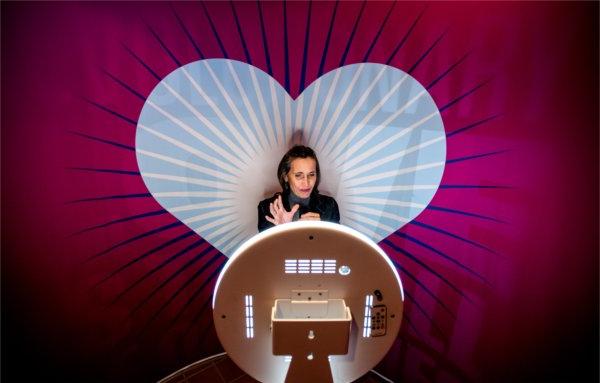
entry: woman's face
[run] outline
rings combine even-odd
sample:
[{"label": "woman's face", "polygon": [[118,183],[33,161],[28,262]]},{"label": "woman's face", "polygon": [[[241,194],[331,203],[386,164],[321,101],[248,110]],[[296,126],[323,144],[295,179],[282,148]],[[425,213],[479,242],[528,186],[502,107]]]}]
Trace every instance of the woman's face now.
[{"label": "woman's face", "polygon": [[297,158],[291,161],[290,170],[286,176],[285,179],[289,184],[291,191],[297,196],[301,198],[308,198],[310,195],[315,185],[317,179],[316,162],[313,158]]}]

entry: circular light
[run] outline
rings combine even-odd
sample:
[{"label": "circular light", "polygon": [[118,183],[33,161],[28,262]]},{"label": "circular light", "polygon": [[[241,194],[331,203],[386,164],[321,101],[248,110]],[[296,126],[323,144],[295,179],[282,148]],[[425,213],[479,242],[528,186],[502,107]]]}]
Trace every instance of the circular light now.
[{"label": "circular light", "polygon": [[345,276],[349,275],[351,271],[350,267],[346,265],[341,265],[343,266],[340,266],[339,270],[338,270],[340,274]]}]

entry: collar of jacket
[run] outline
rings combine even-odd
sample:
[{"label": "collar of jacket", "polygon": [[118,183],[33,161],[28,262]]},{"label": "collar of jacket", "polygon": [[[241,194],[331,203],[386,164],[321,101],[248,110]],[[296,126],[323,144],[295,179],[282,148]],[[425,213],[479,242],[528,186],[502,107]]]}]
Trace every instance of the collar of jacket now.
[{"label": "collar of jacket", "polygon": [[[309,208],[301,208],[299,213],[303,214],[307,212],[315,212],[321,214],[322,212],[319,206],[319,197],[318,199],[319,194],[314,190],[313,190],[310,196],[309,204]],[[289,196],[292,191],[288,189],[282,193],[282,200],[284,208],[288,211],[290,211],[291,207],[289,203]]]}]

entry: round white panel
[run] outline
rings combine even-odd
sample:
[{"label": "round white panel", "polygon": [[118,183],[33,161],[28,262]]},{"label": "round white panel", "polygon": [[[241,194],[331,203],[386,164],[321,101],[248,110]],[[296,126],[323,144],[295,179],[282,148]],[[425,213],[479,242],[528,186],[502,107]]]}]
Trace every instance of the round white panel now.
[{"label": "round white panel", "polygon": [[334,382],[350,382],[364,375],[384,357],[396,338],[400,328],[403,306],[403,292],[398,273],[385,253],[371,240],[364,235],[346,226],[324,222],[295,222],[272,228],[257,235],[246,242],[233,254],[218,279],[213,298],[213,315],[218,336],[224,348],[236,364],[257,380],[264,382],[283,382],[290,364],[289,357],[272,355],[271,312],[275,299],[290,299],[298,291],[321,291],[328,299],[344,299],[352,314],[352,322],[348,354],[329,357]]}]

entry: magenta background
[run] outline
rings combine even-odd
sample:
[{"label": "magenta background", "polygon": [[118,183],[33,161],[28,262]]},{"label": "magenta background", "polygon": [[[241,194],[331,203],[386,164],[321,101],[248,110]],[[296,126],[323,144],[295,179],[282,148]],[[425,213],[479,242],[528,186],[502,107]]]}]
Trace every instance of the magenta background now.
[{"label": "magenta background", "polygon": [[[405,324],[399,340],[378,370],[398,381],[598,381],[598,3],[536,3],[397,3],[368,61],[384,62],[420,12],[425,11],[414,32],[390,64],[407,71],[444,30],[446,35],[411,75],[426,86],[469,51],[469,57],[430,91],[440,107],[485,81],[491,82],[442,113],[447,133],[490,116],[500,117],[448,139],[448,159],[503,150],[501,154],[446,165],[442,185],[507,185],[507,189],[441,189],[431,204],[491,216],[507,223],[500,223],[427,210],[417,219],[494,249],[497,255],[411,224],[402,230],[452,256],[485,276],[493,286],[489,287],[426,250],[391,235],[392,242],[415,254],[462,289],[476,304],[469,303],[410,260],[383,245],[384,249],[437,294],[457,314],[454,319],[404,275],[405,287],[429,313],[445,335],[436,334],[428,320],[408,301],[406,311],[419,334]],[[109,307],[111,300],[140,275],[196,239],[191,237],[148,258],[95,289],[90,287],[125,262],[187,230],[179,227],[120,248],[88,263],[84,260],[118,242],[175,220],[166,214],[75,235],[79,229],[160,208],[150,198],[79,203],[69,201],[97,196],[147,192],[140,177],[68,170],[72,167],[94,167],[137,171],[134,153],[85,139],[69,132],[79,132],[134,146],[135,127],[83,101],[89,99],[137,121],[142,102],[102,72],[106,70],[146,97],[157,82],[123,47],[129,47],[162,77],[176,68],[146,27],[150,25],[183,64],[199,59],[177,24],[168,3],[2,3],[2,367],[3,381],[55,380],[72,381],[148,381],[157,379],[193,361],[221,351],[208,309],[193,321],[211,292],[207,287],[171,327],[167,327],[190,296],[224,258],[216,261],[160,315],[142,336],[136,335],[153,312],[207,260],[203,259],[131,317],[128,313],[144,296],[190,258],[183,257]],[[295,2],[287,4],[291,95],[298,96],[307,4]],[[345,64],[361,62],[391,4],[371,1],[366,7]],[[207,57],[223,57],[199,3],[175,3],[174,7]],[[313,3],[306,85],[316,77],[334,3]],[[263,3],[273,76],[284,85],[282,3]],[[337,68],[362,2],[340,3],[324,71]],[[246,61],[229,3],[206,3],[230,59]],[[235,3],[254,66],[267,70],[255,2]]]}]

